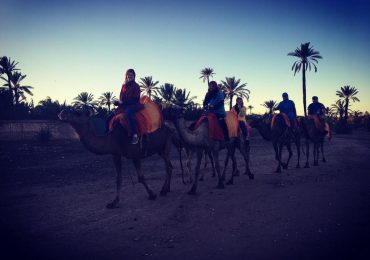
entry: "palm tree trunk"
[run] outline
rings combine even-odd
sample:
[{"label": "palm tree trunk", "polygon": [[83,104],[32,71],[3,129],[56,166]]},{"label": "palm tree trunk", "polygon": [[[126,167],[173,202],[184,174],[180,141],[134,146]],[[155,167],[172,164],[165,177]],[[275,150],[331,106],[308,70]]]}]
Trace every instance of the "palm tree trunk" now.
[{"label": "palm tree trunk", "polygon": [[14,98],[13,91],[10,78],[11,78],[11,73],[6,73],[6,74],[8,78],[8,84],[10,99],[12,106],[14,103]]},{"label": "palm tree trunk", "polygon": [[231,112],[232,108],[233,94],[232,96],[231,94],[230,99],[230,109],[229,109]]},{"label": "palm tree trunk", "polygon": [[304,114],[305,118],[307,116],[306,107],[306,73],[305,75],[306,69],[306,63],[303,63],[302,76],[302,80],[303,86],[302,84],[303,90],[303,100]]},{"label": "palm tree trunk", "polygon": [[347,97],[345,100],[345,109],[344,113],[345,111],[344,120],[346,124],[347,122],[348,116],[348,112],[349,100]]},{"label": "palm tree trunk", "polygon": [[149,99],[151,99],[151,90],[149,90],[148,93]]}]

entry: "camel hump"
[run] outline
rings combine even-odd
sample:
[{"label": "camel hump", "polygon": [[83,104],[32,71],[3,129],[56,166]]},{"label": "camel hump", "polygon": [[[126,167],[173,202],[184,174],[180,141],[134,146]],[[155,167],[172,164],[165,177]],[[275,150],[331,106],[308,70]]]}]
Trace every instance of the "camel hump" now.
[{"label": "camel hump", "polygon": [[283,120],[284,123],[289,127],[291,126],[289,118],[285,113],[281,112],[277,114],[274,114],[271,121],[271,127],[272,129],[275,125],[277,120]]},{"label": "camel hump", "polygon": [[[138,131],[139,136],[146,134],[151,133],[157,130],[161,127],[163,121],[163,117],[161,112],[157,104],[148,97],[144,96],[140,98],[140,103],[143,104],[144,108],[137,112],[135,115]],[[120,123],[124,128],[128,130],[128,123],[124,113],[121,113],[114,116],[110,123],[110,129],[112,129],[115,122]]]},{"label": "camel hump", "polygon": [[321,132],[325,132],[329,133],[330,131],[330,126],[325,123],[324,119],[322,119],[317,115],[309,115],[308,118],[309,120],[313,121],[314,125],[317,130]]}]

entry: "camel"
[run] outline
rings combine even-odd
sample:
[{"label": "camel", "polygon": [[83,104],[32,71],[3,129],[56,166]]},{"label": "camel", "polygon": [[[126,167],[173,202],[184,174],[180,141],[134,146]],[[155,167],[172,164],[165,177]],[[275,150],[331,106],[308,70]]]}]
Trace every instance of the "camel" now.
[{"label": "camel", "polygon": [[320,153],[319,148],[321,149],[322,157],[322,162],[326,162],[326,160],[323,149],[324,140],[325,140],[326,133],[317,129],[314,122],[314,119],[306,117],[307,118],[301,118],[300,121],[301,128],[305,138],[306,144],[306,161],[305,168],[309,168],[309,141],[313,141],[313,150],[314,166],[318,166],[319,154]]},{"label": "camel", "polygon": [[[197,158],[195,170],[195,178],[192,187],[188,193],[188,194],[192,195],[196,194],[197,187],[200,167],[201,161],[204,151],[204,150],[211,153],[215,163],[215,167],[218,178],[218,183],[217,188],[224,188],[225,171],[221,174],[220,170],[219,157],[219,150],[226,148],[231,157],[234,164],[236,165],[235,153],[235,149],[238,148],[242,154],[246,164],[246,169],[245,173],[250,179],[254,179],[254,176],[251,172],[249,168],[249,149],[245,148],[246,143],[241,140],[243,140],[241,132],[238,137],[230,138],[229,142],[215,140],[208,137],[208,122],[204,122],[195,131],[190,131],[185,125],[185,120],[181,117],[176,119],[175,125],[178,132],[180,136],[189,147],[196,149]],[[229,184],[233,184],[233,178],[235,175],[235,169],[233,169],[231,178],[228,182]]]},{"label": "camel", "polygon": [[[165,121],[166,126],[170,128],[173,132],[172,139],[172,143],[176,148],[179,154],[180,163],[182,175],[182,181],[184,184],[188,184],[187,183],[184,179],[184,172],[182,160],[182,150],[186,151],[185,152],[186,158],[186,175],[189,176],[189,183],[193,182],[191,172],[191,160],[192,156],[196,151],[197,150],[187,145],[184,141],[180,136],[173,122],[169,120]],[[204,155],[205,157],[204,170],[207,166],[207,157],[209,158],[211,163],[212,169],[212,177],[216,176],[214,163],[213,158],[210,152],[205,151]],[[203,170],[200,176],[199,181],[203,181],[204,179],[204,172]],[[184,122],[188,128],[194,122],[188,121]]]},{"label": "camel", "polygon": [[[277,117],[273,127],[271,127],[271,123],[269,119],[266,123],[263,118],[259,119],[252,120],[250,124],[252,128],[256,128],[264,139],[268,141],[272,142],[275,153],[275,158],[278,162],[278,165],[275,171],[276,173],[280,173],[282,168],[287,169],[290,160],[292,156],[291,141],[295,143],[297,150],[298,162],[297,160],[296,168],[300,168],[300,131],[294,131],[293,135],[289,131],[288,127],[283,120],[279,120]],[[286,146],[289,154],[288,158],[286,163],[282,162],[282,147]],[[281,115],[279,114],[276,116],[281,117]]]},{"label": "camel", "polygon": [[146,182],[141,167],[141,160],[154,154],[159,154],[164,160],[166,168],[166,178],[160,193],[163,196],[170,192],[170,185],[172,170],[172,166],[169,158],[171,146],[171,130],[163,124],[159,129],[142,137],[141,142],[135,145],[131,145],[131,140],[126,129],[119,124],[114,124],[113,129],[103,136],[96,135],[91,128],[89,122],[89,116],[85,113],[74,112],[63,110],[59,115],[59,119],[70,124],[75,130],[86,149],[98,155],[112,155],[113,160],[116,172],[116,195],[112,202],[107,204],[107,208],[117,208],[119,205],[122,180],[122,165],[121,158],[122,156],[132,160],[138,176],[138,182],[143,184],[149,196],[150,200],[156,200],[156,194],[150,188]]}]

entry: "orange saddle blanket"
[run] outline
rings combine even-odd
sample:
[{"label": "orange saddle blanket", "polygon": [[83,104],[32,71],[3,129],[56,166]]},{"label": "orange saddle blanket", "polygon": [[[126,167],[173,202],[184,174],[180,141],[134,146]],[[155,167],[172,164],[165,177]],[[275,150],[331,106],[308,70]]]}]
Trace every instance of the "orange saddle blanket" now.
[{"label": "orange saddle blanket", "polygon": [[316,115],[309,115],[308,118],[314,120],[314,124],[316,129],[322,132],[326,132],[327,135],[329,139],[329,141],[332,137],[332,132],[330,127],[329,124],[320,119],[320,117]]},{"label": "orange saddle blanket", "polygon": [[[271,121],[271,128],[274,127],[275,123],[279,116],[282,116],[283,119],[285,124],[289,127],[291,127],[291,123],[289,118],[285,113],[281,112],[277,114],[274,114]],[[293,127],[298,127],[298,122],[296,118],[295,122],[295,126]]]},{"label": "orange saddle blanket", "polygon": [[[138,136],[141,136],[145,134],[151,133],[160,128],[163,121],[162,114],[156,103],[152,101],[148,96],[144,96],[140,98],[140,103],[144,104],[144,108],[136,113],[135,116],[138,132]],[[113,130],[113,125],[118,122],[126,129],[129,131],[128,123],[126,118],[125,113],[119,113],[112,118],[109,124],[109,130]]]},{"label": "orange saddle blanket", "polygon": [[[208,113],[208,114],[200,117],[193,128],[196,129],[206,120],[208,120],[208,135],[211,139],[220,140],[225,140],[223,131],[221,127],[215,114],[211,113]],[[228,111],[226,114],[226,120],[225,120],[228,128],[229,138],[236,137],[238,136],[238,132],[239,128],[238,118],[236,113],[232,111]]]}]

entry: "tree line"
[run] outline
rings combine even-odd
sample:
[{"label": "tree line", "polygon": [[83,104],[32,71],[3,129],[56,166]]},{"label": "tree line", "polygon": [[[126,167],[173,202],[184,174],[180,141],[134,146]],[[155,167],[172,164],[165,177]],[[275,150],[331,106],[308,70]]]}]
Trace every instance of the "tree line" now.
[{"label": "tree line", "polygon": [[[105,117],[114,110],[113,103],[117,99],[112,92],[104,92],[96,100],[93,94],[86,92],[82,92],[76,96],[71,104],[67,105],[65,101],[61,104],[56,100],[53,101],[50,97],[40,101],[37,105],[33,105],[33,100],[27,103],[27,96],[32,96],[33,87],[22,84],[27,75],[22,74],[17,67],[18,63],[3,55],[0,61],[0,77],[4,84],[0,88],[0,119],[57,119],[57,114],[63,109],[81,109],[94,111],[98,116]],[[184,113],[189,119],[196,119],[202,112],[202,106],[194,101],[197,97],[192,95],[184,88],[178,88],[170,83],[165,83],[159,86],[159,81],[155,81],[152,76],[145,76],[138,81],[143,95],[147,95],[159,105],[165,116],[174,111]],[[349,125],[356,126],[361,125],[370,126],[369,112],[352,111],[350,108],[352,103],[360,101],[358,97],[358,91],[355,86],[345,85],[338,90],[335,95],[340,98],[334,103],[326,108],[326,114],[328,119],[331,123],[336,125],[337,131],[344,133],[349,132]],[[317,68],[318,60],[323,58],[317,50],[308,42],[302,44],[293,51],[286,55],[298,58],[294,62],[291,69],[294,73],[294,77],[297,73],[302,72],[302,90],[304,115],[307,116],[306,87],[306,73],[312,69],[317,73]],[[250,90],[246,87],[248,83],[242,83],[240,79],[233,76],[220,81],[219,88],[225,93],[225,100],[231,110],[235,97],[241,97],[249,101]],[[200,79],[208,85],[210,80],[215,74],[214,69],[207,67],[200,71]],[[278,102],[274,100],[267,100],[261,105],[267,108],[266,114],[273,114]],[[249,114],[252,114],[253,105],[248,105]]]}]

